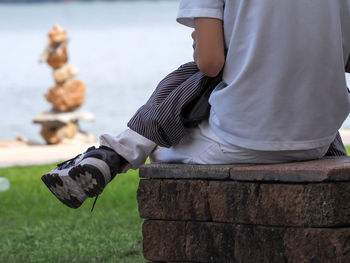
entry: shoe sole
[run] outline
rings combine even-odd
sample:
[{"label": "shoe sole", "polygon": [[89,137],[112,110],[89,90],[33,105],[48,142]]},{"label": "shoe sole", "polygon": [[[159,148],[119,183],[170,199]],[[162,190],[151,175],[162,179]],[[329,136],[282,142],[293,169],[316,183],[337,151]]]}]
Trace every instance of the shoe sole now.
[{"label": "shoe sole", "polygon": [[83,202],[84,201],[81,201],[76,197],[71,194],[67,189],[68,189],[65,185],[61,178],[60,179],[59,175],[54,173],[55,174],[46,174],[41,177],[42,180],[50,191],[54,194],[54,196],[64,204],[71,208],[76,208],[80,207]]},{"label": "shoe sole", "polygon": [[78,165],[70,169],[68,173],[72,180],[76,182],[81,188],[88,197],[94,197],[102,193],[106,183],[105,182],[104,177],[100,170],[94,166],[89,164],[86,164],[82,165]]},{"label": "shoe sole", "polygon": [[[64,176],[57,173],[50,173],[43,175],[41,179],[49,189],[55,196],[58,199],[64,204],[72,208],[76,208],[80,207],[87,197],[94,197],[101,194],[106,184],[105,178],[99,168],[108,175],[109,169],[105,162],[94,158],[87,158],[77,165],[69,169],[60,171],[61,174],[65,174]],[[89,163],[93,163],[95,165],[90,165]],[[80,196],[80,198],[76,197]]]}]

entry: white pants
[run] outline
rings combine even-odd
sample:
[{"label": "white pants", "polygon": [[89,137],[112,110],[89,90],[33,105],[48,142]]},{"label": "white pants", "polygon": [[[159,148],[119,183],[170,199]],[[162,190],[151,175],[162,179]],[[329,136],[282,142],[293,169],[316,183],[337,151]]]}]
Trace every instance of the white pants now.
[{"label": "white pants", "polygon": [[247,163],[275,163],[316,159],[322,158],[328,150],[329,145],[314,149],[308,150],[280,151],[260,151],[243,148],[234,145],[228,144],[217,137],[211,129],[208,122],[203,122],[196,128],[188,129],[185,138],[177,145],[169,148],[159,147],[153,142],[133,131],[129,129],[116,136],[112,136],[107,134],[100,136],[100,144],[109,147],[113,149],[130,163],[126,170],[130,168],[136,169],[146,161],[149,156],[152,162],[182,163],[193,164],[224,164]]}]

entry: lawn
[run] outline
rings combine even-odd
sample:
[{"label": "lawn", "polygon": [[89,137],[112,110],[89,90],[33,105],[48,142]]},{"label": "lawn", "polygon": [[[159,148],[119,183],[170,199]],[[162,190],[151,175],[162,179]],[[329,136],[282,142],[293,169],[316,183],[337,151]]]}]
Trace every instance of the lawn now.
[{"label": "lawn", "polygon": [[65,206],[56,199],[41,181],[40,176],[55,167],[55,165],[45,165],[41,166],[35,166],[4,168],[0,168],[0,176],[10,179],[11,189],[5,192],[0,192],[0,262],[90,262],[128,262],[132,263],[145,262],[142,256],[141,227],[142,221],[139,217],[137,208],[136,193],[138,182],[138,171],[133,171],[117,176],[106,188],[104,192],[99,198],[92,214],[90,210],[94,199],[89,199],[78,209],[72,209]]}]

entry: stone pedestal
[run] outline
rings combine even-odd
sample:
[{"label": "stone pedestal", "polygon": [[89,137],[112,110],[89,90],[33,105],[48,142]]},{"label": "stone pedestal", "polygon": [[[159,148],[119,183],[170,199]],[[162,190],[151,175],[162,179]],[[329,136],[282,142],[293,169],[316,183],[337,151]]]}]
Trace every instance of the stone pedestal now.
[{"label": "stone pedestal", "polygon": [[145,219],[143,226],[143,252],[146,259],[155,262],[232,262],[248,263],[265,262],[270,263],[293,262],[297,263],[310,262],[326,263],[335,262],[350,262],[350,157],[338,157],[314,161],[271,165],[198,165],[154,164],[143,166],[140,170],[141,179],[138,191],[138,199],[140,216]]},{"label": "stone pedestal", "polygon": [[35,123],[41,124],[42,128],[40,133],[45,140],[48,144],[57,144],[68,140],[72,140],[76,138],[77,134],[81,134],[79,140],[83,141],[87,143],[94,143],[95,140],[91,134],[84,133],[80,131],[78,124],[78,120],[93,121],[94,119],[94,115],[88,112],[78,110],[66,112],[58,112],[53,110],[51,111],[42,113],[36,116],[33,121]]}]

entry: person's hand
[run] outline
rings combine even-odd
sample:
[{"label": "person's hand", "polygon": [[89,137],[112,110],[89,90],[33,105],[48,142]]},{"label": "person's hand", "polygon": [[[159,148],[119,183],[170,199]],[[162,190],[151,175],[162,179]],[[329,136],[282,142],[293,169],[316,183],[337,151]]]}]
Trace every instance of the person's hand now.
[{"label": "person's hand", "polygon": [[194,30],[191,35],[191,36],[193,40],[193,45],[192,43],[193,51],[193,57],[196,62],[197,51],[196,53],[196,31]]},{"label": "person's hand", "polygon": [[196,40],[196,31],[194,30],[191,35],[192,38],[195,43]]},{"label": "person's hand", "polygon": [[194,30],[191,35],[192,39],[193,39],[193,43],[192,45],[194,52],[196,48],[196,31]]}]

